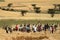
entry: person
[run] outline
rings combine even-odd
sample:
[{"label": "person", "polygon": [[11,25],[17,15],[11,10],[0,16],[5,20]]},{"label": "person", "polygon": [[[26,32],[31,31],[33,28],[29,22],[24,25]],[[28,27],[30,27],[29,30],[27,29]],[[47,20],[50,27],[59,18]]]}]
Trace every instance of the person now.
[{"label": "person", "polygon": [[26,29],[26,30],[29,34],[30,30],[30,24],[27,24]]},{"label": "person", "polygon": [[19,31],[22,31],[23,27],[22,28],[22,23],[19,27]]},{"label": "person", "polygon": [[58,26],[57,26],[55,23],[54,28],[56,32]]},{"label": "person", "polygon": [[46,24],[46,27],[49,31],[49,24]]},{"label": "person", "polygon": [[50,33],[53,33],[54,31],[54,25],[52,24],[50,28]]},{"label": "person", "polygon": [[37,29],[36,24],[35,26],[34,23],[32,28],[33,32],[37,32]]},{"label": "person", "polygon": [[18,25],[17,23],[15,29],[16,27],[16,31],[18,31]]},{"label": "person", "polygon": [[33,23],[32,30],[33,32],[34,30],[35,25]]},{"label": "person", "polygon": [[50,34],[52,31],[52,26],[50,26]]},{"label": "person", "polygon": [[44,25],[43,23],[41,29],[44,30]]},{"label": "person", "polygon": [[10,33],[8,32],[12,33],[12,28],[7,25],[5,27],[6,33]]},{"label": "person", "polygon": [[49,29],[49,25],[47,24],[45,24],[44,27],[44,31],[48,31],[46,30]]},{"label": "person", "polygon": [[9,32],[12,33],[12,27],[8,27]]},{"label": "person", "polygon": [[22,31],[25,32],[26,30],[26,24],[24,24]]},{"label": "person", "polygon": [[41,30],[42,26],[41,28],[42,25],[39,24],[37,28],[37,30],[39,33],[42,29]]},{"label": "person", "polygon": [[8,33],[9,29],[8,31],[8,25],[5,26],[6,33]]}]

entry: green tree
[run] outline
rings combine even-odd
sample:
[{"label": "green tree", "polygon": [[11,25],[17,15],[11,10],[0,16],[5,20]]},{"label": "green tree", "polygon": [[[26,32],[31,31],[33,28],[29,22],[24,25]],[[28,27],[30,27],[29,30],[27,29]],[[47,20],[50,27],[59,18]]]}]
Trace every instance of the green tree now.
[{"label": "green tree", "polygon": [[54,17],[55,10],[53,9],[48,9],[48,13],[52,14],[51,15],[51,17]]},{"label": "green tree", "polygon": [[10,7],[14,4],[10,3],[6,6]]},{"label": "green tree", "polygon": [[21,10],[22,17],[23,16],[24,16],[25,13],[29,11],[26,10]]}]

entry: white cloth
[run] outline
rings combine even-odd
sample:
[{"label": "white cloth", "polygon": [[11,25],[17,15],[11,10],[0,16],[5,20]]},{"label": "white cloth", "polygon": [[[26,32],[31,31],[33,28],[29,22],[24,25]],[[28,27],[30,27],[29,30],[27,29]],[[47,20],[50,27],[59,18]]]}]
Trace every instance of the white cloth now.
[{"label": "white cloth", "polygon": [[50,31],[52,31],[52,27],[50,27]]},{"label": "white cloth", "polygon": [[34,31],[37,31],[37,27],[34,25],[33,27]]},{"label": "white cloth", "polygon": [[37,27],[36,28],[35,26],[34,31],[37,31]]},{"label": "white cloth", "polygon": [[22,29],[24,27],[19,27],[19,29]]}]

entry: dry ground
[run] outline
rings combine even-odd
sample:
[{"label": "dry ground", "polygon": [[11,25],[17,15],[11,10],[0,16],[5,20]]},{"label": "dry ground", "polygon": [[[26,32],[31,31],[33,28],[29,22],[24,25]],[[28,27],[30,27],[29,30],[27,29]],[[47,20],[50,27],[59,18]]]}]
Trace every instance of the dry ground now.
[{"label": "dry ground", "polygon": [[[0,40],[60,40],[60,30],[58,30],[53,34],[49,34],[51,33],[47,31],[46,33],[48,34],[46,34],[42,31],[43,32],[32,33],[34,32],[29,33],[23,32],[25,33],[19,32],[14,32],[10,34],[11,33],[8,34],[4,32],[6,31],[0,28]],[[0,19],[18,19],[31,20],[29,19],[38,20],[60,20],[60,14],[55,14],[54,18],[51,17],[50,14],[41,14],[27,13],[23,18],[20,13],[21,12],[12,12],[0,10]],[[41,7],[41,8],[42,11],[46,10],[50,8],[53,8],[54,7],[53,4],[59,4],[60,2],[60,0],[55,1],[57,0],[28,0],[30,1],[26,0],[5,0],[5,2],[1,2],[0,5],[1,6],[7,6],[8,3],[13,3],[15,5],[13,6],[18,5],[23,5],[21,4],[25,5],[29,5],[26,7],[31,7],[32,6],[28,4],[30,4],[34,3],[32,2],[39,4],[37,6]],[[27,4],[25,4],[26,2]],[[27,9],[28,9],[29,8],[27,8]],[[32,14],[32,15],[31,16],[31,14]],[[60,27],[59,26],[59,28],[60,28]]]},{"label": "dry ground", "polygon": [[0,19],[18,19],[31,20],[60,20],[60,14],[55,14],[55,15],[52,19],[51,14],[45,14],[39,13],[41,14],[31,13],[26,13],[25,16],[23,16],[19,13],[21,12],[13,12],[0,10]]},{"label": "dry ground", "polygon": [[15,31],[11,33],[6,33],[5,30],[4,31],[1,27],[0,30],[0,40],[60,40],[60,27],[57,28],[59,29],[55,32],[53,34],[48,31],[47,31],[45,35],[44,31],[40,32],[33,33],[33,32],[28,33],[24,32]]}]

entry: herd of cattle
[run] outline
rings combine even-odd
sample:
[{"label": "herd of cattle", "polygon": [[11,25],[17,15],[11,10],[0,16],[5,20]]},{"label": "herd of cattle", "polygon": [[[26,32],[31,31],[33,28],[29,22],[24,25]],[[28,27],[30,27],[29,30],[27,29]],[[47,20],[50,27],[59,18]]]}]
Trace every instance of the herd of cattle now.
[{"label": "herd of cattle", "polygon": [[46,33],[47,30],[51,32],[49,33],[52,33],[57,30],[58,25],[54,24],[48,25],[50,24],[43,24],[45,25],[41,24],[19,24],[21,25],[16,24],[14,28],[12,27],[10,27],[7,25],[4,26],[4,31],[5,29],[6,33],[10,33],[8,32],[12,33],[14,31],[27,32],[27,33],[32,32],[38,32],[45,31]]}]

